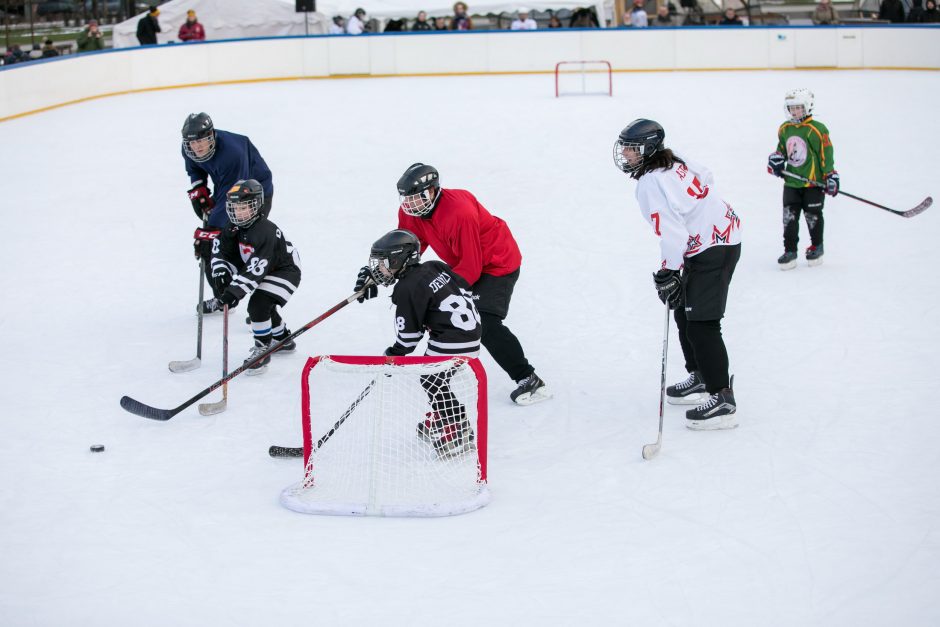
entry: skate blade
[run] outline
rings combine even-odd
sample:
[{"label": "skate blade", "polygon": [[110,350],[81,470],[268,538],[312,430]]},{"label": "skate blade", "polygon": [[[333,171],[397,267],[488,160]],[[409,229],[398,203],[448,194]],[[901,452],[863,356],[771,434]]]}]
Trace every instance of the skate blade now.
[{"label": "skate blade", "polygon": [[819,257],[819,258],[812,260],[807,260],[807,265],[811,267],[822,265],[823,261],[823,257]]},{"label": "skate blade", "polygon": [[519,395],[514,401],[516,404],[525,406],[534,404],[549,399],[553,397],[552,393],[548,391],[547,386],[543,386],[534,392],[526,393]]},{"label": "skate blade", "polygon": [[681,397],[671,397],[667,396],[667,403],[671,405],[699,405],[708,397],[708,393],[694,393]]},{"label": "skate blade", "polygon": [[778,264],[780,269],[780,270],[785,271],[795,269],[797,265],[797,261],[795,260],[790,262],[782,264]]},{"label": "skate blade", "polygon": [[704,420],[686,420],[687,429],[701,431],[724,430],[736,429],[739,426],[736,414],[728,414]]},{"label": "skate blade", "polygon": [[264,365],[259,368],[253,369],[249,369],[244,373],[248,376],[258,376],[264,374],[268,369],[268,365]]}]

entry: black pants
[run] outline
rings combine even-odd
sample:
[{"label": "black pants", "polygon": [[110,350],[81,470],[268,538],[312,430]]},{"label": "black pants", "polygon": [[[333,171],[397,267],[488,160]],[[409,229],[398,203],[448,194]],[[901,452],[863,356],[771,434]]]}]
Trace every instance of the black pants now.
[{"label": "black pants", "polygon": [[[199,249],[200,259],[204,261],[203,268],[204,273],[214,297],[217,298],[222,294],[216,292],[211,276],[212,272],[211,266],[212,248],[213,242],[210,240],[201,240]],[[270,214],[272,203],[272,196],[268,196],[264,200],[259,213],[266,218]]]},{"label": "black pants", "polygon": [[797,252],[799,236],[799,224],[801,212],[804,213],[811,240],[813,246],[822,246],[824,224],[823,211],[825,195],[821,188],[796,188],[784,186],[783,194],[784,250],[788,252]]},{"label": "black pants", "polygon": [[520,342],[503,321],[507,317],[514,286],[520,275],[520,269],[507,275],[497,276],[483,274],[473,287],[477,308],[481,316],[482,334],[481,342],[500,367],[515,381],[519,381],[534,373],[534,368],[527,360]]},{"label": "black pants", "polygon": [[716,246],[686,259],[682,276],[684,301],[684,306],[677,308],[674,313],[687,372],[699,371],[710,395],[729,386],[729,359],[722,335],[721,320],[725,311],[730,282],[740,255],[740,244],[732,246]]}]

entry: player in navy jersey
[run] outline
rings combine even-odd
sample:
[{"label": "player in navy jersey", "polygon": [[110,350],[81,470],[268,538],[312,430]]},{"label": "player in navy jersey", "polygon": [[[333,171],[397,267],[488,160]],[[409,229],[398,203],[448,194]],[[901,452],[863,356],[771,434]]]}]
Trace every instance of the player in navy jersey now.
[{"label": "player in navy jersey", "polygon": [[[428,340],[425,356],[457,356],[478,357],[480,349],[482,330],[480,315],[475,306],[472,292],[464,279],[441,261],[420,262],[421,241],[410,231],[399,229],[388,233],[374,243],[371,249],[369,264],[359,272],[365,277],[362,283],[377,292],[376,285],[394,286],[391,298],[395,308],[395,342],[384,351],[387,356],[402,356],[412,353],[427,331]],[[431,408],[426,419],[417,426],[418,437],[432,444],[440,456],[458,454],[470,448],[474,437],[463,406],[449,388],[449,374],[431,377],[422,375],[421,382],[427,394]]]},{"label": "player in navy jersey", "polygon": [[[260,183],[254,180],[238,181],[228,192],[225,206],[232,225],[223,229],[220,237],[213,240],[211,267],[212,284],[221,304],[233,307],[242,299],[250,295],[248,311],[255,344],[247,361],[252,360],[271,347],[272,341],[283,342],[282,353],[296,349],[293,340],[288,339],[290,334],[276,308],[285,305],[299,285],[301,277],[299,254],[277,226],[260,213],[264,203],[264,192]],[[261,374],[271,360],[269,355],[250,369],[246,374]]]},{"label": "player in navy jersey", "polygon": [[[196,258],[204,260],[205,275],[210,278],[209,262],[213,242],[230,223],[226,210],[226,193],[239,181],[253,179],[261,185],[264,193],[264,202],[260,211],[262,217],[267,217],[270,212],[273,194],[272,173],[249,137],[215,129],[210,116],[204,112],[190,114],[186,119],[182,128],[182,153],[186,170],[191,182],[188,194],[196,215],[209,228],[197,228],[194,242]],[[214,298],[202,303],[203,313],[211,313],[222,310],[218,298],[220,294],[214,291]]]}]

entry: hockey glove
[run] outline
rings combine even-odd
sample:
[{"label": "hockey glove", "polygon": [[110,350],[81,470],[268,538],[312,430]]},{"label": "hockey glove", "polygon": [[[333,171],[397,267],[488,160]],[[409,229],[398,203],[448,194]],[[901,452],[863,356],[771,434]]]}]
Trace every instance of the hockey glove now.
[{"label": "hockey glove", "polygon": [[238,305],[239,299],[233,292],[229,290],[224,290],[218,300],[224,305],[226,305],[232,308]]},{"label": "hockey glove", "polygon": [[784,155],[778,152],[776,152],[769,155],[767,169],[768,173],[778,177],[783,177],[783,172],[786,165],[786,159]]},{"label": "hockey glove", "polygon": [[840,181],[838,171],[831,171],[825,178],[825,193],[831,196],[835,196],[838,194],[840,186]]},{"label": "hockey glove", "polygon": [[232,274],[226,267],[218,267],[212,271],[213,292],[217,294],[222,294],[232,281]]},{"label": "hockey glove", "polygon": [[376,297],[378,293],[377,286],[373,279],[369,268],[365,266],[360,269],[355,286],[354,291],[359,292],[365,288],[364,293],[356,300],[361,303],[368,299]]},{"label": "hockey glove", "polygon": [[202,220],[211,212],[214,207],[214,202],[211,196],[208,188],[205,183],[198,180],[188,192],[188,196],[191,202],[197,217]]},{"label": "hockey glove", "polygon": [[655,287],[659,298],[664,304],[668,303],[670,309],[675,309],[681,305],[682,301],[682,294],[680,272],[676,270],[662,269],[653,274]]},{"label": "hockey glove", "polygon": [[196,228],[194,234],[194,251],[196,260],[204,259],[209,260],[212,254],[213,242],[221,236],[221,230],[217,229],[210,229]]}]

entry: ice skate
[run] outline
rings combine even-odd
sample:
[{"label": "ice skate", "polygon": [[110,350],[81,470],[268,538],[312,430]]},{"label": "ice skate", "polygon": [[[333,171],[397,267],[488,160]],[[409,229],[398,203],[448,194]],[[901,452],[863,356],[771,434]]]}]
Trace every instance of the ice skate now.
[{"label": "ice skate", "polygon": [[687,428],[694,430],[715,430],[732,429],[738,426],[736,415],[736,405],[732,388],[728,387],[710,395],[704,403],[686,412]]},{"label": "ice skate", "polygon": [[548,389],[544,381],[539,378],[534,372],[531,375],[517,382],[519,386],[510,395],[512,401],[520,405],[530,405],[551,398],[552,394]]},{"label": "ice skate", "polygon": [[674,385],[667,387],[666,391],[667,403],[675,405],[686,405],[699,404],[708,396],[706,390],[705,384],[698,371],[694,371],[689,374],[688,378]]},{"label": "ice skate", "polygon": [[282,343],[282,347],[274,354],[289,353],[296,351],[296,344],[294,340],[289,338],[291,332],[285,328],[283,332],[273,336],[273,341]]},{"label": "ice skate", "polygon": [[458,456],[472,449],[474,437],[473,432],[468,421],[464,420],[459,422],[443,424],[440,429],[436,438],[431,441],[437,455],[441,458],[448,458]]},{"label": "ice skate", "polygon": [[781,270],[790,270],[795,268],[797,264],[797,253],[792,251],[787,251],[780,256],[777,261]]},{"label": "ice skate", "polygon": [[[220,312],[223,310],[223,305],[219,299],[215,298],[211,298],[201,303],[202,314],[206,315]],[[200,306],[201,305],[197,305],[197,313]]]},{"label": "ice skate", "polygon": [[805,256],[809,266],[817,266],[823,263],[824,248],[822,244],[815,246],[810,246],[806,249]]},{"label": "ice skate", "polygon": [[[251,350],[249,356],[244,363],[247,364],[255,359],[270,348],[270,344],[257,339],[255,339],[255,345]],[[267,367],[271,359],[270,354],[263,359],[248,369],[245,374],[250,376],[254,376],[262,374],[267,371]]]}]

